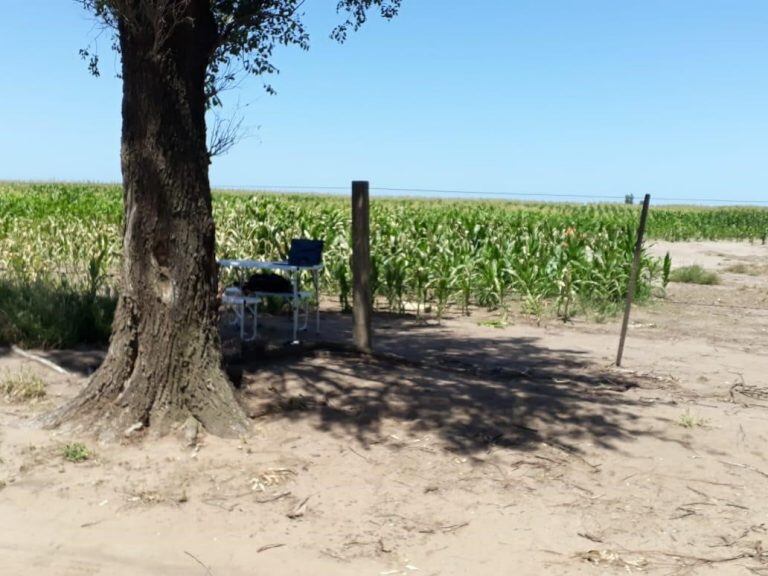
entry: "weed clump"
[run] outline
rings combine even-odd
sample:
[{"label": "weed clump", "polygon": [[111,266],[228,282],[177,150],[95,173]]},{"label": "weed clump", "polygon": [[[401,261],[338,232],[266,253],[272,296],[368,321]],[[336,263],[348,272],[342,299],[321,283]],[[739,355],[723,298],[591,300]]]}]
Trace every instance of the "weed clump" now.
[{"label": "weed clump", "polygon": [[723,269],[726,272],[743,275],[758,276],[768,271],[768,266],[761,266],[756,264],[738,263],[727,267]]},{"label": "weed clump", "polygon": [[35,402],[43,399],[46,395],[45,384],[42,379],[31,372],[27,370],[20,370],[14,374],[6,375],[0,382],[0,393],[8,400],[12,402]]},{"label": "weed clump", "polygon": [[678,424],[682,427],[690,429],[700,427],[704,427],[707,423],[706,419],[691,414],[689,410],[687,410],[679,417]]},{"label": "weed clump", "polygon": [[64,446],[62,454],[65,460],[75,463],[80,463],[89,459],[92,455],[89,449],[82,443],[71,443]]},{"label": "weed clump", "polygon": [[669,276],[669,280],[673,282],[706,285],[715,285],[720,283],[720,279],[717,273],[705,269],[698,265],[691,265],[672,270]]}]

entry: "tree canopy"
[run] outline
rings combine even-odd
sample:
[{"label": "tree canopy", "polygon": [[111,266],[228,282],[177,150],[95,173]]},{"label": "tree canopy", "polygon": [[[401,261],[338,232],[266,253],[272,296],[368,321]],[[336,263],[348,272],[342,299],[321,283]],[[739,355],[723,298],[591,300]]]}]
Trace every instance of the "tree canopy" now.
[{"label": "tree canopy", "polygon": [[[207,70],[206,91],[209,106],[221,105],[220,93],[234,84],[242,73],[258,76],[278,73],[272,59],[275,47],[294,45],[305,50],[309,49],[310,37],[303,21],[305,0],[209,0],[216,30]],[[170,37],[170,31],[179,24],[178,15],[183,13],[185,5],[190,0],[76,0],[88,10],[95,14],[105,27],[114,31],[112,46],[119,53],[118,31],[121,18],[128,23],[134,14],[150,15],[155,32],[157,52],[164,50],[163,39]],[[366,21],[370,12],[376,10],[384,19],[391,19],[397,15],[402,0],[338,0],[335,6],[341,20],[330,32],[330,37],[339,42],[345,42],[349,32],[358,30]],[[90,69],[95,75],[99,75],[99,54],[89,48],[81,51],[81,55],[88,61]],[[275,91],[265,82],[265,89],[271,93]]]}]

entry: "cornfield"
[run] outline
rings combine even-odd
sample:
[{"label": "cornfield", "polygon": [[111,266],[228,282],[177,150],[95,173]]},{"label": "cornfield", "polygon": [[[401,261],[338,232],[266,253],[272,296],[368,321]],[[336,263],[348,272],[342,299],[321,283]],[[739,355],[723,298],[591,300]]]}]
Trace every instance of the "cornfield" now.
[{"label": "cornfield", "polygon": [[[440,315],[450,308],[467,312],[472,305],[499,310],[517,302],[523,310],[539,316],[548,308],[564,318],[573,313],[575,306],[603,306],[622,301],[626,291],[639,208],[625,205],[583,205],[373,198],[371,205],[371,248],[373,264],[373,289],[377,306],[394,311],[431,309]],[[10,299],[8,284],[77,295],[88,305],[99,302],[97,341],[108,330],[110,309],[104,302],[113,301],[116,285],[113,273],[119,263],[122,199],[119,187],[77,184],[0,184],[0,339],[4,323],[18,325],[19,319],[7,320],[13,306],[24,305]],[[292,237],[311,237],[325,240],[323,291],[348,308],[351,299],[349,202],[344,198],[297,195],[215,193],[214,212],[217,229],[217,257],[226,258],[280,259],[286,254]],[[768,209],[653,207],[648,224],[648,237],[673,240],[734,238],[764,241],[768,227]],[[647,297],[662,274],[662,262],[643,254],[638,296]]]}]

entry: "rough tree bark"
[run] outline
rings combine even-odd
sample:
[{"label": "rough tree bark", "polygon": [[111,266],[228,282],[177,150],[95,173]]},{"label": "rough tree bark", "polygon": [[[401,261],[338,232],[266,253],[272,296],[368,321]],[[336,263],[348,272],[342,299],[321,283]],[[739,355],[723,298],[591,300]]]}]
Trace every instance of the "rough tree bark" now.
[{"label": "rough tree bark", "polygon": [[205,121],[205,71],[218,36],[208,0],[177,2],[121,0],[118,20],[123,86],[121,159],[124,191],[124,232],[120,295],[107,358],[78,397],[50,418],[52,426],[72,419],[102,431],[118,432],[138,422],[163,434],[171,425],[192,416],[214,435],[234,436],[246,429],[247,420],[222,369],[217,323],[216,286],[217,281]]}]

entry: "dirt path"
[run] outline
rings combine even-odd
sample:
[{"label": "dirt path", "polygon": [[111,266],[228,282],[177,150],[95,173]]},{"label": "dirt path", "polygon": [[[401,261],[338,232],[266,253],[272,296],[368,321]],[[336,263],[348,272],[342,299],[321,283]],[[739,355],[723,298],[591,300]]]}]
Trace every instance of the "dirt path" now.
[{"label": "dirt path", "polygon": [[[24,368],[45,378],[49,399],[37,405],[0,402],[0,562],[2,575],[243,575],[368,574],[372,575],[557,574],[768,574],[768,507],[763,496],[768,488],[768,382],[767,317],[744,309],[766,307],[768,276],[723,272],[722,286],[671,285],[667,298],[687,304],[660,303],[635,312],[623,370],[611,369],[616,343],[617,322],[537,325],[520,317],[503,329],[478,325],[482,318],[455,318],[438,325],[411,318],[378,317],[377,347],[419,360],[423,365],[324,353],[254,366],[244,374],[243,400],[254,419],[253,434],[236,442],[202,436],[190,447],[183,435],[143,443],[139,431],[118,446],[97,446],[80,434],[44,432],[31,426],[34,415],[74,394],[85,379],[79,372],[65,377],[7,352],[0,352],[0,374]],[[709,268],[722,270],[735,262],[768,263],[768,252],[757,245],[671,245]],[[95,455],[79,465],[63,460],[61,446],[76,439],[88,443]],[[98,359],[98,354],[55,354],[56,359],[85,373]],[[348,318],[327,315],[325,335],[346,336]]]}]

